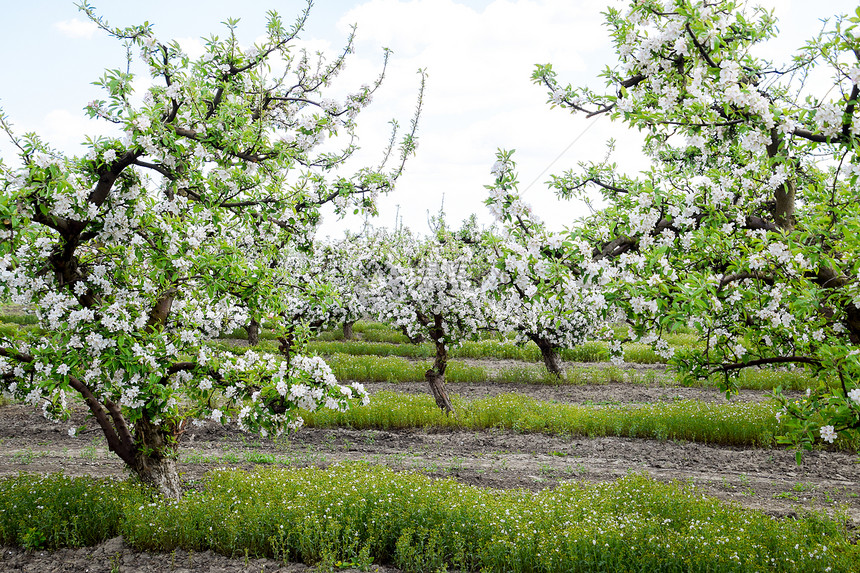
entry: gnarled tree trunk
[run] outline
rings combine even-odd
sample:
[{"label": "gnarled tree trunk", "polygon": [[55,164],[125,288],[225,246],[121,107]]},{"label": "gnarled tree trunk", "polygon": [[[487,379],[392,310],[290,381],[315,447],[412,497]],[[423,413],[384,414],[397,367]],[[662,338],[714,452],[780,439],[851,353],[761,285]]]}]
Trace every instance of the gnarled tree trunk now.
[{"label": "gnarled tree trunk", "polygon": [[434,319],[434,326],[431,328],[430,333],[434,340],[436,351],[433,367],[425,372],[425,378],[429,385],[437,405],[445,411],[446,415],[453,413],[454,409],[451,403],[446,390],[444,376],[447,365],[448,354],[446,345],[443,338],[444,332],[441,316],[435,314]]},{"label": "gnarled tree trunk", "polygon": [[144,484],[154,489],[163,496],[170,499],[179,499],[182,495],[182,486],[176,464],[176,459],[172,457],[163,457],[153,458],[141,456],[140,462],[131,468]]},{"label": "gnarled tree trunk", "polygon": [[142,482],[154,488],[165,497],[176,499],[182,497],[181,482],[176,466],[178,439],[183,430],[183,424],[170,423],[157,425],[144,418],[134,424],[133,433],[130,429],[120,406],[109,399],[99,400],[88,385],[75,377],[69,376],[69,385],[84,397],[85,402],[104,434],[110,450],[126,463],[128,467],[138,475]]},{"label": "gnarled tree trunk", "polygon": [[286,330],[285,335],[278,337],[279,345],[279,352],[284,358],[288,366],[291,364],[291,359],[295,352],[296,342],[293,326],[289,326]]},{"label": "gnarled tree trunk", "polygon": [[425,378],[429,385],[437,405],[448,414],[454,412],[454,410],[447,393],[445,385],[444,375],[440,375],[432,369],[428,369],[425,374]]},{"label": "gnarled tree trunk", "polygon": [[343,336],[344,340],[352,340],[354,336],[353,327],[356,321],[352,320],[353,321],[344,321],[343,326]]},{"label": "gnarled tree trunk", "polygon": [[250,322],[246,328],[247,332],[247,338],[249,346],[256,346],[259,344],[260,328],[260,324],[256,319],[251,319]]},{"label": "gnarled tree trunk", "polygon": [[137,474],[143,483],[155,489],[166,498],[179,499],[182,494],[182,486],[176,464],[177,452],[177,439],[173,428],[162,425],[157,426],[144,418],[134,425],[136,445],[130,467]]},{"label": "gnarled tree trunk", "polygon": [[528,336],[538,347],[540,351],[546,368],[549,373],[560,378],[564,373],[563,368],[556,348],[544,338],[536,336]]}]

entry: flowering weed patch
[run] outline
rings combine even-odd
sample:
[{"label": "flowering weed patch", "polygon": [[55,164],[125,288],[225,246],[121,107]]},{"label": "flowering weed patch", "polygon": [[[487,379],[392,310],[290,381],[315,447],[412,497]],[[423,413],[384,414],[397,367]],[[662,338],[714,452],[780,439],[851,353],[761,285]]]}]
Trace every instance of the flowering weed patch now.
[{"label": "flowering weed patch", "polygon": [[692,486],[683,483],[663,484],[641,475],[631,475],[611,483],[588,484],[573,482],[540,492],[491,490],[358,463],[324,469],[312,468],[285,470],[269,468],[250,473],[239,470],[217,470],[199,488],[176,501],[155,497],[129,482],[50,476],[25,475],[0,479],[0,543],[39,549],[92,545],[121,533],[131,546],[145,550],[213,550],[229,556],[266,556],[332,567],[341,562],[367,567],[372,563],[391,563],[407,572],[444,570],[541,572],[576,571],[853,571],[860,554],[839,520],[811,513],[792,519],[777,519],[705,497]]},{"label": "flowering weed patch", "polygon": [[0,544],[25,547],[32,549],[54,549],[62,547],[78,547],[89,546],[118,535],[123,518],[125,505],[139,505],[150,499],[151,494],[126,482],[105,479],[73,478],[58,474],[48,476],[23,474],[18,476],[0,479]]},{"label": "flowering weed patch", "polygon": [[662,484],[635,474],[613,483],[583,485],[572,483],[541,492],[489,490],[363,464],[352,464],[325,469],[264,470],[249,474],[238,470],[214,471],[203,489],[177,502],[148,504],[128,509],[122,532],[126,540],[138,548],[168,551],[177,548],[217,551],[229,555],[263,555],[330,567],[339,561],[368,566],[371,562],[390,563],[406,571],[464,570],[533,572],[578,571],[822,571],[850,571],[859,553],[839,523],[814,514],[794,520],[779,520],[706,498],[685,484]]}]

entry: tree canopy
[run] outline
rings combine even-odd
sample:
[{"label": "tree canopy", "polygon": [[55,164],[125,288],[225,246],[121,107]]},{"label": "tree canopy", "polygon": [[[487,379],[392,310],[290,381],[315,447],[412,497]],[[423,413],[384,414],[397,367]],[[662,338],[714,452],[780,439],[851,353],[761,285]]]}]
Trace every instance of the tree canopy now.
[{"label": "tree canopy", "polygon": [[802,401],[787,400],[777,389],[791,441],[808,448],[817,440],[832,442],[840,432],[860,428],[860,232],[860,211],[857,207],[860,120],[856,107],[860,88],[860,39],[856,36],[860,14],[835,18],[785,63],[774,63],[757,56],[757,47],[778,34],[772,13],[736,1],[646,0],[632,2],[625,13],[610,7],[605,14],[618,59],[603,72],[609,93],[562,85],[550,64],[537,66],[532,79],[549,90],[549,104],[580,114],[608,116],[642,132],[651,168],[636,175],[624,174],[624,163],[594,162],[551,178],[559,196],[585,198],[596,189],[608,205],[571,232],[594,247],[590,260],[576,268],[584,280],[606,284],[606,299],[630,324],[630,337],[665,347],[660,336],[675,325],[687,324],[703,337],[703,348],[673,357],[674,364],[694,379],[720,373],[726,391],[736,390],[734,379],[742,369],[767,366],[806,367],[821,383]]}]

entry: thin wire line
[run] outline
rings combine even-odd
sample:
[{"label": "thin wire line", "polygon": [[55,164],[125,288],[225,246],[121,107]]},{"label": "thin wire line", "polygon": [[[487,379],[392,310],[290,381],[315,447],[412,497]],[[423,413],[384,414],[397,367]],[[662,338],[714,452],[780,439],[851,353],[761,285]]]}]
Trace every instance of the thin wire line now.
[{"label": "thin wire line", "polygon": [[596,116],[571,142],[555,159],[546,166],[543,170],[521,193],[521,196],[538,181],[562,156],[564,156],[571,147],[596,123],[600,116]]}]

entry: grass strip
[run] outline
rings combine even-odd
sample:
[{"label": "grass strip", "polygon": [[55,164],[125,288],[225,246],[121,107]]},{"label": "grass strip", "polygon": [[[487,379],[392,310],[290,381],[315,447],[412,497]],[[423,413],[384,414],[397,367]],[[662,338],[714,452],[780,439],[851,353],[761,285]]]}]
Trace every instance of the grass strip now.
[{"label": "grass strip", "polygon": [[[382,356],[397,356],[415,358],[432,358],[436,350],[429,343],[411,344],[403,334],[378,323],[359,321],[354,327],[355,332],[360,333],[362,340],[343,340],[342,332],[333,330],[320,333],[307,344],[307,352],[322,355],[342,354]],[[542,362],[541,353],[532,341],[520,346],[509,340],[485,339],[474,341],[464,341],[460,346],[451,349],[451,358],[458,358],[519,360],[529,362]],[[609,360],[608,343],[600,341],[589,341],[575,348],[559,350],[561,359],[570,362],[604,362]],[[644,364],[666,363],[665,359],[656,354],[649,345],[630,343],[624,345],[625,362]],[[36,316],[24,314],[0,314],[0,321],[3,335],[13,336],[19,327],[36,325]],[[671,346],[679,350],[694,346],[698,341],[690,334],[670,334],[665,337]],[[265,348],[278,348],[273,342],[277,337],[271,332],[264,328],[259,334]],[[224,339],[247,339],[247,331],[242,327],[218,337]]]},{"label": "grass strip", "polygon": [[19,325],[34,325],[38,323],[36,316],[24,314],[0,314],[0,323],[14,324]]},{"label": "grass strip", "polygon": [[[622,366],[600,367],[591,367],[587,365],[568,365],[564,376],[560,378],[548,374],[542,364],[525,362],[521,365],[509,365],[491,370],[480,365],[451,360],[446,375],[446,381],[452,383],[483,383],[487,382],[560,385],[567,384],[639,383],[677,386],[718,387],[721,378],[715,374],[710,380],[687,382],[680,374],[673,379],[660,381],[656,372]],[[336,378],[343,381],[400,383],[421,381],[431,363],[429,359],[421,361],[410,360],[405,357],[393,356],[382,351],[371,350],[368,354],[337,353],[331,354],[315,352],[323,356],[332,368]],[[820,382],[802,369],[775,368],[771,369],[748,369],[741,372],[737,381],[738,388],[768,391],[780,386],[787,391],[801,391],[815,386]],[[240,347],[216,340],[209,345],[215,349],[241,354],[251,349],[247,347]],[[256,351],[277,353],[277,345],[269,341],[262,341]],[[315,350],[325,349],[332,350],[343,347],[325,347],[319,344]],[[397,348],[394,344],[383,344],[384,349]]]},{"label": "grass strip", "polygon": [[[446,381],[453,384],[494,382],[503,383],[561,385],[566,384],[602,384],[616,382],[658,384],[658,373],[617,366],[602,368],[583,366],[569,366],[562,378],[551,376],[541,364],[527,364],[507,366],[491,370],[480,365],[468,364],[452,359],[446,372]],[[416,361],[394,356],[357,355],[338,353],[325,356],[337,379],[362,382],[383,382],[396,383],[421,381],[431,365],[430,360]],[[738,382],[738,388],[767,391],[782,385],[784,390],[802,391],[817,384],[803,369],[790,370],[748,370],[741,372]],[[702,381],[697,385],[716,387],[720,379],[716,376],[708,381]],[[681,377],[663,382],[672,385],[681,385]]]},{"label": "grass strip", "polygon": [[[393,383],[423,381],[426,371],[431,368],[432,364],[430,360],[411,361],[400,357],[370,356],[356,356],[344,354],[334,354],[325,358],[337,379],[364,382],[388,382]],[[456,383],[472,383],[483,382],[491,379],[487,370],[483,367],[470,365],[462,362],[451,361],[446,372],[446,379]]]},{"label": "grass strip", "polygon": [[[398,356],[416,358],[432,358],[436,350],[429,343],[415,344],[398,344],[360,340],[349,341],[316,339],[309,342],[307,346],[308,351],[320,355],[346,354],[353,355]],[[510,341],[486,340],[466,341],[450,350],[450,357],[457,358],[517,360],[528,362],[541,362],[542,358],[539,350],[535,344],[530,342],[524,345],[518,345]],[[608,343],[597,341],[590,341],[571,349],[562,349],[559,354],[562,360],[570,362],[604,362],[610,359]],[[651,364],[666,363],[665,359],[656,354],[650,346],[632,343],[624,345],[625,361],[643,364]]]},{"label": "grass strip", "polygon": [[[549,374],[543,365],[533,364],[515,365],[493,370],[477,365],[451,360],[446,371],[446,381],[453,384],[464,383],[501,383],[557,385],[566,384],[606,383],[616,381],[624,381],[635,382],[653,380],[654,374],[625,371],[619,368],[570,368],[562,378]],[[433,365],[430,360],[409,360],[400,357],[368,356],[357,356],[345,354],[335,354],[324,357],[338,380],[358,381],[363,383],[376,382],[401,383],[423,381],[425,372]]]},{"label": "grass strip", "polygon": [[427,344],[414,345],[410,344],[394,344],[383,342],[376,342],[356,340],[350,341],[335,341],[311,340],[306,347],[306,352],[321,355],[332,355],[336,354],[392,357],[395,356],[415,358],[429,358],[436,352]]},{"label": "grass strip", "polygon": [[[93,479],[56,477],[0,479],[0,541],[18,546],[26,541],[11,531],[49,535],[102,509],[97,500],[105,496],[121,500],[122,513],[108,516],[128,544],[142,550],[213,550],[229,556],[265,556],[285,561],[300,561],[328,570],[345,567],[369,568],[372,563],[391,564],[408,573],[447,570],[528,573],[612,571],[632,572],[723,571],[854,571],[860,552],[849,540],[841,521],[812,513],[793,519],[777,519],[704,496],[693,487],[684,483],[663,484],[641,475],[630,475],[615,482],[595,484],[571,483],[540,492],[486,489],[360,463],[325,468],[213,471],[199,489],[177,502],[141,500],[134,488],[117,483],[107,490]],[[54,502],[54,498],[70,500],[69,487],[85,501],[71,508]],[[28,495],[40,501],[19,512]],[[114,532],[100,527],[94,533],[106,539]]]},{"label": "grass strip", "polygon": [[[583,405],[543,402],[517,394],[505,394],[469,401],[451,396],[457,414],[448,417],[436,406],[431,396],[378,391],[367,406],[356,407],[344,412],[321,410],[317,412],[302,412],[306,425],[317,427],[345,426],[360,429],[399,429],[428,427],[476,430],[499,428],[517,431],[593,437],[610,436],[666,440],[680,440],[727,446],[771,447],[782,430],[775,416],[776,404],[771,402],[715,403],[687,400],[653,404]],[[841,434],[832,448],[857,452],[860,440],[848,440]]]},{"label": "grass strip", "polygon": [[[737,380],[738,388],[768,391],[780,386],[787,391],[803,391],[808,388],[816,388],[822,381],[814,377],[803,368],[789,369],[746,369],[741,371]],[[711,379],[703,383],[703,385],[717,387],[722,379],[722,375],[714,375]],[[833,380],[833,386],[837,385],[839,381]]]}]

